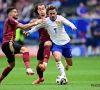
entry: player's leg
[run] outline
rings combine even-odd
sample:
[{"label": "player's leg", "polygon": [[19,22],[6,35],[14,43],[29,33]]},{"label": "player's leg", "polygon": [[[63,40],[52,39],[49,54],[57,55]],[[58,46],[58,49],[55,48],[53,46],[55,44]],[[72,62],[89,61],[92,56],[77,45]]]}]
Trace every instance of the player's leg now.
[{"label": "player's leg", "polygon": [[71,51],[72,51],[70,44],[67,44],[63,49],[63,53],[62,53],[65,58],[65,69],[68,70],[70,65],[71,67],[72,65],[72,55]]},{"label": "player's leg", "polygon": [[44,51],[43,56],[44,56],[43,60],[43,64],[41,64],[39,65],[41,69],[41,70],[45,71],[47,65],[50,55],[50,49],[52,45],[52,42],[50,41],[46,41],[44,44]]},{"label": "player's leg", "polygon": [[66,76],[65,75],[64,67],[61,61],[62,53],[62,48],[60,46],[53,44],[52,51],[54,57],[56,62],[56,65],[60,73],[60,75]]},{"label": "player's leg", "polygon": [[43,56],[44,48],[44,44],[40,44],[39,47],[37,54],[37,58],[38,62],[36,68],[37,73],[38,75],[38,79],[37,79],[31,84],[39,84],[39,83],[44,81],[43,73],[43,69],[42,71],[41,68],[38,66],[41,64],[43,64]]},{"label": "player's leg", "polygon": [[1,82],[10,72],[15,66],[15,61],[14,61],[10,63],[9,64],[3,71],[1,76],[0,74],[0,84]]},{"label": "player's leg", "polygon": [[42,64],[43,62],[43,60],[38,60],[38,65],[37,63],[36,69],[38,77],[38,79],[36,79],[36,80],[31,83],[33,84],[39,84],[39,83],[44,81],[43,72],[39,66],[39,64]]},{"label": "player's leg", "polygon": [[24,54],[23,55],[23,60],[27,70],[26,73],[29,75],[33,75],[34,73],[30,67],[30,61],[29,52],[27,48],[22,46],[23,45],[20,45],[16,43],[13,44],[15,50],[15,54],[20,53]]},{"label": "player's leg", "polygon": [[69,66],[72,66],[72,58],[66,58],[65,56],[65,68],[68,72],[69,68]]},{"label": "player's leg", "polygon": [[2,46],[2,50],[6,56],[8,60],[7,60],[9,64],[3,71],[1,76],[0,77],[0,82],[6,77],[15,66],[15,57],[13,53],[11,51],[9,45],[9,43],[4,44]]}]

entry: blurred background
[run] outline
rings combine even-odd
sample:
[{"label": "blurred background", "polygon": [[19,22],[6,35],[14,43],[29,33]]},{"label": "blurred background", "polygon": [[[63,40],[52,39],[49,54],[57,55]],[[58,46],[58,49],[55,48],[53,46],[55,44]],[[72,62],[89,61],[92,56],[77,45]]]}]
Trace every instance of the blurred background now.
[{"label": "blurred background", "polygon": [[[96,56],[100,55],[100,0],[0,0],[0,46],[1,46],[3,35],[3,27],[5,22],[6,16],[7,18],[6,11],[7,7],[14,6],[18,10],[19,16],[18,21],[19,21],[24,24],[28,23],[31,19],[36,18],[37,18],[34,13],[34,6],[39,3],[43,3],[46,5],[53,4],[57,6],[58,10],[58,14],[62,15],[63,16],[67,19],[74,23],[77,28],[77,31],[72,31],[71,28],[65,25],[66,31],[70,37],[71,39],[72,48],[72,52],[73,56]],[[24,45],[29,48],[31,57],[32,56],[36,56],[39,43],[39,37],[38,32],[36,32],[27,37],[23,35],[23,34],[20,28],[19,27],[16,31],[16,37],[15,41],[23,45]],[[0,56],[2,56],[4,55],[0,48]]]}]

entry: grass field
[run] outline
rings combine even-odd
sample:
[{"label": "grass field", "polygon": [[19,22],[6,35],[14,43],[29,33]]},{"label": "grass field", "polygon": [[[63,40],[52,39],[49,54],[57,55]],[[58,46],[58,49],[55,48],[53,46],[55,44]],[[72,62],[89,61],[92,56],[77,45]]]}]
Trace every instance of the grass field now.
[{"label": "grass field", "polygon": [[[1,85],[0,86],[0,90],[100,90],[100,57],[74,57],[73,60],[73,65],[74,66],[70,67],[69,71],[66,71],[66,74],[68,78],[69,82],[69,84],[65,85],[57,85],[55,81],[58,74],[59,74],[57,69],[56,66],[55,62],[53,58],[50,58],[48,66],[44,74],[45,80],[44,82],[38,85],[32,85],[31,83],[38,77],[36,73],[32,76],[28,75],[25,74],[26,70],[24,64],[22,60],[22,58],[18,57],[16,59],[16,66],[10,74],[3,80]],[[7,65],[6,58],[4,57],[0,57],[0,75],[2,71]],[[37,62],[36,58],[32,57],[31,58],[31,65],[35,72],[37,71],[35,69]],[[61,60],[64,62],[64,59]]]}]

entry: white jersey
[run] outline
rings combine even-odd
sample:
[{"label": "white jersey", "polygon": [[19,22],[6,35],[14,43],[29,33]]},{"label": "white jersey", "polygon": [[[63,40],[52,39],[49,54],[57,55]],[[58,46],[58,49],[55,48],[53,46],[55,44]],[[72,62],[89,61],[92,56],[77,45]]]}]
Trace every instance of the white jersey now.
[{"label": "white jersey", "polygon": [[32,33],[39,29],[44,27],[48,32],[48,34],[49,34],[52,41],[54,43],[58,45],[63,45],[67,44],[70,40],[70,38],[66,32],[64,26],[64,24],[70,26],[71,28],[75,27],[74,24],[73,24],[69,21],[60,15],[57,15],[57,17],[55,21],[53,21],[49,18],[51,17],[47,17],[45,23],[45,25],[40,24],[40,25],[35,26],[34,28],[27,32]]}]

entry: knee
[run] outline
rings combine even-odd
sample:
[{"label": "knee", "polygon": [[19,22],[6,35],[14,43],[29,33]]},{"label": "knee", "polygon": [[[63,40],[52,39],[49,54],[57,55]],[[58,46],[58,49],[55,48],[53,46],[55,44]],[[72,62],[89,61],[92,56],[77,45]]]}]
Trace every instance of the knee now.
[{"label": "knee", "polygon": [[60,61],[60,57],[56,56],[55,58],[56,62]]},{"label": "knee", "polygon": [[20,51],[22,53],[29,52],[29,51],[26,47],[22,47]]},{"label": "knee", "polygon": [[52,45],[51,41],[46,41],[44,44],[44,46],[48,46],[51,47]]},{"label": "knee", "polygon": [[10,67],[12,70],[15,66],[15,64],[10,64],[9,68]]}]

